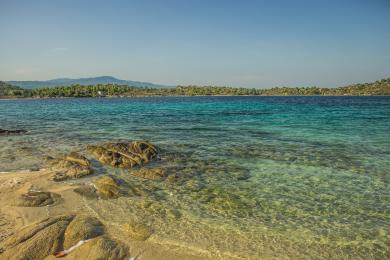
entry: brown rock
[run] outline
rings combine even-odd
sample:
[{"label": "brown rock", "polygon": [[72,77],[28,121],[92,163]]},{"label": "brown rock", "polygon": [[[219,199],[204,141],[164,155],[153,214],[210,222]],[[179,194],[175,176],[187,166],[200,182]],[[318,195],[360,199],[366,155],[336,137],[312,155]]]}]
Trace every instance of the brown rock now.
[{"label": "brown rock", "polygon": [[65,230],[67,226],[73,217],[74,216],[60,216],[62,217],[50,218],[39,223],[28,226],[20,231],[14,236],[5,241],[5,252],[0,255],[2,259],[42,259],[62,249],[62,241]]},{"label": "brown rock", "polygon": [[94,184],[96,188],[98,196],[106,199],[111,198],[118,198],[122,193],[120,185],[120,181],[112,176],[106,175],[108,176],[103,176],[94,181]]},{"label": "brown rock", "polygon": [[101,222],[97,219],[93,217],[85,216],[76,216],[68,226],[65,232],[64,248],[69,248],[76,244],[81,240],[85,240],[97,237],[104,234],[104,228]]},{"label": "brown rock", "polygon": [[67,161],[74,162],[78,164],[78,165],[85,166],[90,166],[90,162],[87,158],[83,156],[78,153],[74,152],[72,152],[67,155],[66,155],[64,159]]},{"label": "brown rock", "polygon": [[37,191],[36,191],[31,190],[26,193],[21,195],[16,201],[15,204],[16,206],[31,207],[40,207],[44,206],[51,205],[59,201],[61,197],[59,194],[49,192]]},{"label": "brown rock", "polygon": [[124,245],[120,243],[115,241],[106,236],[100,236],[89,241],[80,247],[76,249],[67,256],[67,259],[73,259],[77,260],[81,259],[96,260],[120,260],[128,258],[128,248]]},{"label": "brown rock", "polygon": [[110,165],[116,167],[131,168],[138,165],[142,165],[147,163],[151,160],[157,158],[158,151],[157,147],[147,142],[141,141],[134,141],[127,143],[110,143],[99,146],[88,146],[87,149],[97,160],[104,164]]},{"label": "brown rock", "polygon": [[90,163],[88,159],[81,155],[75,152],[72,152],[64,157],[63,159],[49,159],[53,170],[55,171],[55,174],[50,178],[54,181],[62,181],[70,179],[76,179],[92,174],[93,172],[92,168],[90,167]]}]

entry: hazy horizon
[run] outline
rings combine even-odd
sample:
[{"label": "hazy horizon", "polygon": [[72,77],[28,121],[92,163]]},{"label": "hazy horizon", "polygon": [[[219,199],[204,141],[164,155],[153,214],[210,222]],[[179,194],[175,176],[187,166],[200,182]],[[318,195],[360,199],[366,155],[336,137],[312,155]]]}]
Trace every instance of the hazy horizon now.
[{"label": "hazy horizon", "polygon": [[189,2],[171,1],[137,1],[125,2],[119,1],[107,2],[81,3],[74,1],[0,1],[0,76],[0,80],[47,80],[59,78],[80,78],[104,76],[112,76],[119,79],[148,82],[167,85],[218,85],[265,88],[277,86],[307,86],[334,87],[373,81],[390,76],[390,2],[378,0],[374,1],[328,1],[324,2],[302,1],[281,1],[270,3],[263,1],[251,1],[239,2],[227,1],[210,3],[206,1]]}]

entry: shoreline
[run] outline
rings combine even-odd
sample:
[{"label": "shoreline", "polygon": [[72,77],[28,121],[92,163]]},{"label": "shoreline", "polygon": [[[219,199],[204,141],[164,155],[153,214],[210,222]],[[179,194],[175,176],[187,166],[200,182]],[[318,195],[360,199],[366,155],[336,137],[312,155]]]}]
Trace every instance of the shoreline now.
[{"label": "shoreline", "polygon": [[[8,250],[4,250],[4,242],[19,234],[24,229],[49,217],[64,216],[69,214],[79,216],[77,215],[96,217],[94,213],[89,211],[88,206],[84,205],[84,199],[72,190],[79,185],[71,182],[57,182],[49,181],[48,177],[53,173],[49,170],[45,169],[39,171],[22,171],[0,172],[0,221],[3,225],[0,225],[0,257]],[[104,224],[107,234],[117,241],[125,245],[129,248],[129,257],[139,256],[146,260],[151,259],[213,259],[204,252],[200,251],[195,248],[185,248],[177,244],[172,243],[168,244],[164,243],[159,243],[153,236],[144,241],[138,241],[127,238],[126,232],[112,224],[101,219],[98,219]],[[12,205],[16,198],[28,190],[32,188],[39,190],[53,192],[61,196],[60,202],[55,204],[41,207],[23,207]],[[44,259],[56,259],[52,256],[48,256]],[[68,256],[72,259],[72,253]]]},{"label": "shoreline", "polygon": [[148,97],[152,98],[167,97],[176,97],[174,98],[183,97],[189,98],[192,97],[390,97],[390,95],[142,95],[136,96],[113,96],[91,97],[87,97],[89,96],[83,97],[19,97],[21,98],[13,97],[0,97],[0,101],[3,100],[35,100],[58,99],[115,99],[115,98],[119,99],[144,98]]}]

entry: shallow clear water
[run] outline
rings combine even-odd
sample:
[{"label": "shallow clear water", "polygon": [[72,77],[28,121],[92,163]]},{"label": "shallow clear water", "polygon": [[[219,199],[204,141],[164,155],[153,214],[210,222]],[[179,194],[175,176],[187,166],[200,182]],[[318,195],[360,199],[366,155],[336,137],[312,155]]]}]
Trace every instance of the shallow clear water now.
[{"label": "shallow clear water", "polygon": [[154,163],[150,167],[162,167],[178,175],[177,181],[143,181],[130,176],[128,171],[104,167],[97,170],[100,174],[113,173],[125,180],[129,186],[142,187],[148,191],[145,196],[127,196],[112,200],[86,201],[91,210],[114,225],[125,223],[131,219],[144,222],[152,227],[154,234],[151,239],[157,242],[176,244],[219,255],[223,254],[248,258],[289,256],[295,258],[307,257],[324,258],[385,258],[390,256],[390,97],[161,97],[157,98],[103,99],[0,100],[0,129],[28,129],[28,135],[0,137],[0,171],[18,170],[42,165],[44,156],[57,156],[73,150],[84,152],[86,144],[109,141],[146,139],[162,148],[162,161]]}]

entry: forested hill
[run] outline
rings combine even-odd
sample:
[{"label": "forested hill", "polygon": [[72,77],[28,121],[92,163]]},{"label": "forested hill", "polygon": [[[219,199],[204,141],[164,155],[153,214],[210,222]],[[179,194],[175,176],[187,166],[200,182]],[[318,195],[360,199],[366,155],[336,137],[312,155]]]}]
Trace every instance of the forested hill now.
[{"label": "forested hill", "polygon": [[0,81],[0,97],[6,97],[11,96],[9,97],[18,96],[23,96],[25,90],[19,87],[11,85],[5,82]]},{"label": "forested hill", "polygon": [[36,98],[53,97],[114,97],[118,96],[122,97],[131,96],[190,96],[213,95],[248,95],[271,96],[310,96],[314,95],[333,96],[363,96],[390,95],[390,78],[370,83],[359,84],[355,84],[343,87],[333,88],[305,87],[293,88],[281,87],[277,87],[269,89],[257,89],[209,86],[178,86],[175,88],[147,88],[135,87],[124,85],[104,84],[86,86],[80,85],[65,86],[59,87],[31,89],[22,89],[0,81],[0,97],[6,98],[9,97],[32,97]]},{"label": "forested hill", "polygon": [[11,81],[5,82],[12,85],[21,87],[27,89],[31,89],[49,87],[79,85],[90,86],[88,85],[109,84],[126,85],[138,87],[160,88],[164,87],[168,87],[168,86],[146,82],[135,81],[118,79],[114,77],[110,76],[99,76],[101,77],[79,78],[75,79],[69,78],[61,78],[43,81]]}]

